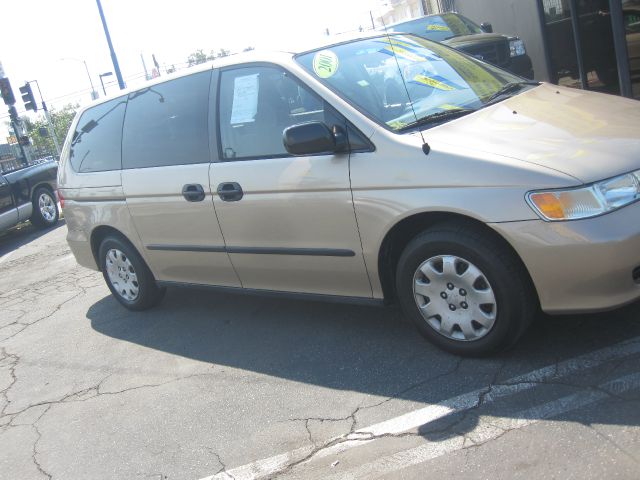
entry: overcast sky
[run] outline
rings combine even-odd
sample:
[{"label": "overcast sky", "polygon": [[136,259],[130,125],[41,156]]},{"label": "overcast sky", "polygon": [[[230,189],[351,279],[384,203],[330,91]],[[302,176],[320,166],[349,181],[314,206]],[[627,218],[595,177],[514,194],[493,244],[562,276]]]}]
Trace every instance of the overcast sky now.
[{"label": "overcast sky", "polygon": [[[140,54],[144,54],[148,70],[153,67],[151,53],[155,54],[160,66],[184,63],[191,52],[201,48],[206,52],[223,48],[238,52],[248,46],[263,49],[285,48],[288,43],[307,37],[319,37],[327,27],[333,33],[370,26],[369,9],[380,14],[384,7],[384,0],[324,0],[320,1],[298,0],[101,0],[123,76],[129,87],[141,81],[143,70]],[[24,111],[18,89],[26,80],[38,79],[46,103],[55,108],[70,103],[90,101],[90,83],[82,60],[86,60],[95,89],[101,90],[98,74],[114,70],[112,64],[95,0],[3,0],[3,20],[0,29],[0,59],[18,100],[16,104],[19,114]],[[6,107],[0,101],[0,143],[4,142],[7,116]],[[108,94],[117,91],[116,75],[106,78]]]}]

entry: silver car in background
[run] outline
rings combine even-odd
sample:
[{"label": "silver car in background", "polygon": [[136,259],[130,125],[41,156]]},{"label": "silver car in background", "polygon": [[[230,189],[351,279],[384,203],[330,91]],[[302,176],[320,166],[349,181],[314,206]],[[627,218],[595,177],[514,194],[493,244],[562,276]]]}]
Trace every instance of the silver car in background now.
[{"label": "silver car in background", "polygon": [[127,308],[139,310],[157,305],[167,285],[188,284],[237,291],[278,292],[296,296],[375,303],[398,303],[426,338],[445,349],[460,355],[486,355],[515,344],[540,308],[549,313],[587,312],[613,308],[640,298],[640,103],[632,100],[527,81],[446,46],[406,34],[376,34],[296,53],[251,53],[224,58],[88,106],[78,113],[64,147],[58,176],[70,247],[80,265],[100,270],[116,299]]}]

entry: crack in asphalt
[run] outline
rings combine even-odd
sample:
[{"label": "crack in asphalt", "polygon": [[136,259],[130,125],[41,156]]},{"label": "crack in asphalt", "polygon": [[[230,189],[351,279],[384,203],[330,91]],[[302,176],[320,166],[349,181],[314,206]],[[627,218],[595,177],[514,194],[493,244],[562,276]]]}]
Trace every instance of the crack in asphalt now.
[{"label": "crack in asphalt", "polygon": [[49,479],[53,476],[47,472],[37,458],[38,454],[37,446],[43,436],[37,426],[37,422],[48,412],[51,407],[49,406],[31,425],[34,430],[35,430],[37,437],[36,441],[32,444],[32,460],[39,472],[41,473]]},{"label": "crack in asphalt", "polygon": [[[61,310],[63,306],[86,293],[88,289],[99,285],[98,281],[95,285],[87,286],[83,286],[79,283],[84,279],[97,277],[96,272],[89,272],[91,273],[73,277],[73,282],[67,283],[57,283],[54,291],[59,293],[72,292],[76,289],[80,289],[75,294],[52,307],[53,308],[49,313],[29,322],[21,322],[20,320],[26,316],[28,312],[22,309],[14,309],[8,307],[9,310],[20,313],[20,316],[15,320],[7,324],[0,328],[1,331],[14,325],[22,325],[23,328],[0,340],[2,343],[13,338],[21,333],[29,327],[49,318]],[[44,285],[44,289],[50,288],[51,284],[50,278],[39,283]],[[20,306],[25,303],[32,300],[28,298],[24,298],[19,302],[11,306]],[[1,298],[11,298],[8,293]],[[76,273],[82,273],[82,270],[76,268]],[[7,308],[2,304],[0,304],[0,308]],[[32,287],[33,290],[38,291],[37,287]]]},{"label": "crack in asphalt", "polygon": [[220,455],[216,452],[210,449],[211,452],[216,458],[221,467],[220,468],[214,475],[217,475],[221,473],[224,473],[233,480],[235,477],[227,471],[227,468],[225,464],[222,460]]},{"label": "crack in asphalt", "polygon": [[593,431],[596,435],[612,445],[617,450],[623,453],[635,463],[640,465],[640,458],[636,456],[630,452],[625,448],[624,448],[607,435],[604,434],[597,429],[591,424],[586,425],[589,429]]},{"label": "crack in asphalt", "polygon": [[[451,371],[421,382],[376,404],[363,407],[359,406],[348,416],[340,418],[330,418],[312,417],[301,419],[291,419],[291,421],[304,421],[313,449],[301,458],[289,463],[266,477],[270,480],[286,474],[296,467],[307,462],[315,457],[322,451],[346,442],[366,442],[386,438],[425,437],[424,433],[414,430],[398,433],[388,433],[376,434],[365,430],[355,431],[356,422],[355,417],[358,412],[365,408],[373,408],[396,398],[403,393],[458,370],[461,359]],[[437,433],[454,432],[456,427],[490,401],[491,393],[497,388],[506,387],[538,385],[555,386],[565,386],[581,391],[596,391],[618,401],[636,401],[640,399],[624,397],[609,389],[601,387],[597,378],[593,379],[593,384],[582,384],[556,380],[559,374],[559,358],[554,365],[554,374],[547,380],[542,381],[510,382],[497,382],[507,363],[506,358],[496,369],[489,384],[479,392],[477,400],[473,406],[461,412],[457,412],[461,417],[451,424],[439,430],[432,430],[427,433]],[[349,433],[333,439],[319,446],[311,440],[311,433],[308,427],[308,421],[344,421],[351,418],[353,422]],[[463,440],[462,450],[468,450],[498,440],[506,434],[520,428],[516,424],[511,428],[505,428],[483,419],[482,423],[501,432],[484,441],[475,441],[471,436],[474,431],[462,432],[457,432],[452,436],[460,436]],[[623,359],[615,363],[608,373],[615,370],[628,359]],[[633,461],[640,463],[634,456]]]},{"label": "crack in asphalt", "polygon": [[[412,436],[421,436],[417,433],[413,432],[406,432],[395,434],[373,434],[372,432],[360,431],[356,432],[357,420],[356,416],[361,411],[368,409],[376,408],[386,403],[399,398],[402,395],[436,380],[456,373],[465,359],[461,357],[455,359],[455,365],[450,369],[427,379],[423,380],[395,393],[387,398],[374,404],[356,407],[349,415],[341,418],[327,417],[319,417],[297,418],[290,419],[287,421],[304,421],[305,427],[312,447],[311,451],[301,458],[295,461],[289,463],[267,477],[270,480],[287,473],[297,466],[302,464],[310,460],[322,451],[346,442],[356,442],[361,441],[366,442],[380,438],[391,437],[398,438]],[[309,421],[332,422],[346,421],[351,420],[351,425],[348,433],[319,445],[314,442],[312,438],[312,434],[308,427]],[[227,475],[231,476],[227,471]]]}]

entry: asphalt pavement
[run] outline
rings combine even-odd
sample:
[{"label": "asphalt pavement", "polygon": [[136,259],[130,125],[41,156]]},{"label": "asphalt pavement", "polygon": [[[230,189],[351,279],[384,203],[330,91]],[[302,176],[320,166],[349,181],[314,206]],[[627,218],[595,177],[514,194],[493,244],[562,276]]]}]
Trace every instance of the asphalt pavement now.
[{"label": "asphalt pavement", "polygon": [[540,315],[529,332],[513,350],[490,359],[462,359],[445,353],[423,340],[395,308],[379,308],[216,293],[205,289],[171,288],[159,308],[139,313],[128,312],[111,297],[100,273],[78,267],[65,242],[66,227],[62,221],[57,228],[42,233],[27,224],[0,236],[0,479],[283,479],[449,479],[555,478],[570,479],[640,479],[640,303],[602,314],[555,317]]}]

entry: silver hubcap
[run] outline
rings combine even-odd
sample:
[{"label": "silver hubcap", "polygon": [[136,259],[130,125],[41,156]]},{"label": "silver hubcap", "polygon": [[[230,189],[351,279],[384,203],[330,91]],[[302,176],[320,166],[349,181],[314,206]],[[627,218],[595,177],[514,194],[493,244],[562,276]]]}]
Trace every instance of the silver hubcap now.
[{"label": "silver hubcap", "polygon": [[488,334],[495,322],[497,311],[496,299],[491,286],[481,270],[463,258],[450,255],[434,256],[422,263],[414,274],[413,285],[414,298],[421,314],[428,325],[442,335],[448,338],[461,341],[470,341],[477,340]]},{"label": "silver hubcap", "polygon": [[51,222],[55,219],[56,209],[54,201],[50,195],[46,193],[42,193],[38,198],[38,202],[39,210],[42,216],[47,222]]},{"label": "silver hubcap", "polygon": [[134,268],[128,257],[121,251],[117,249],[111,249],[107,251],[106,260],[106,269],[109,280],[115,291],[123,298],[129,301],[133,301],[138,297],[139,291],[139,286],[136,273]]}]

